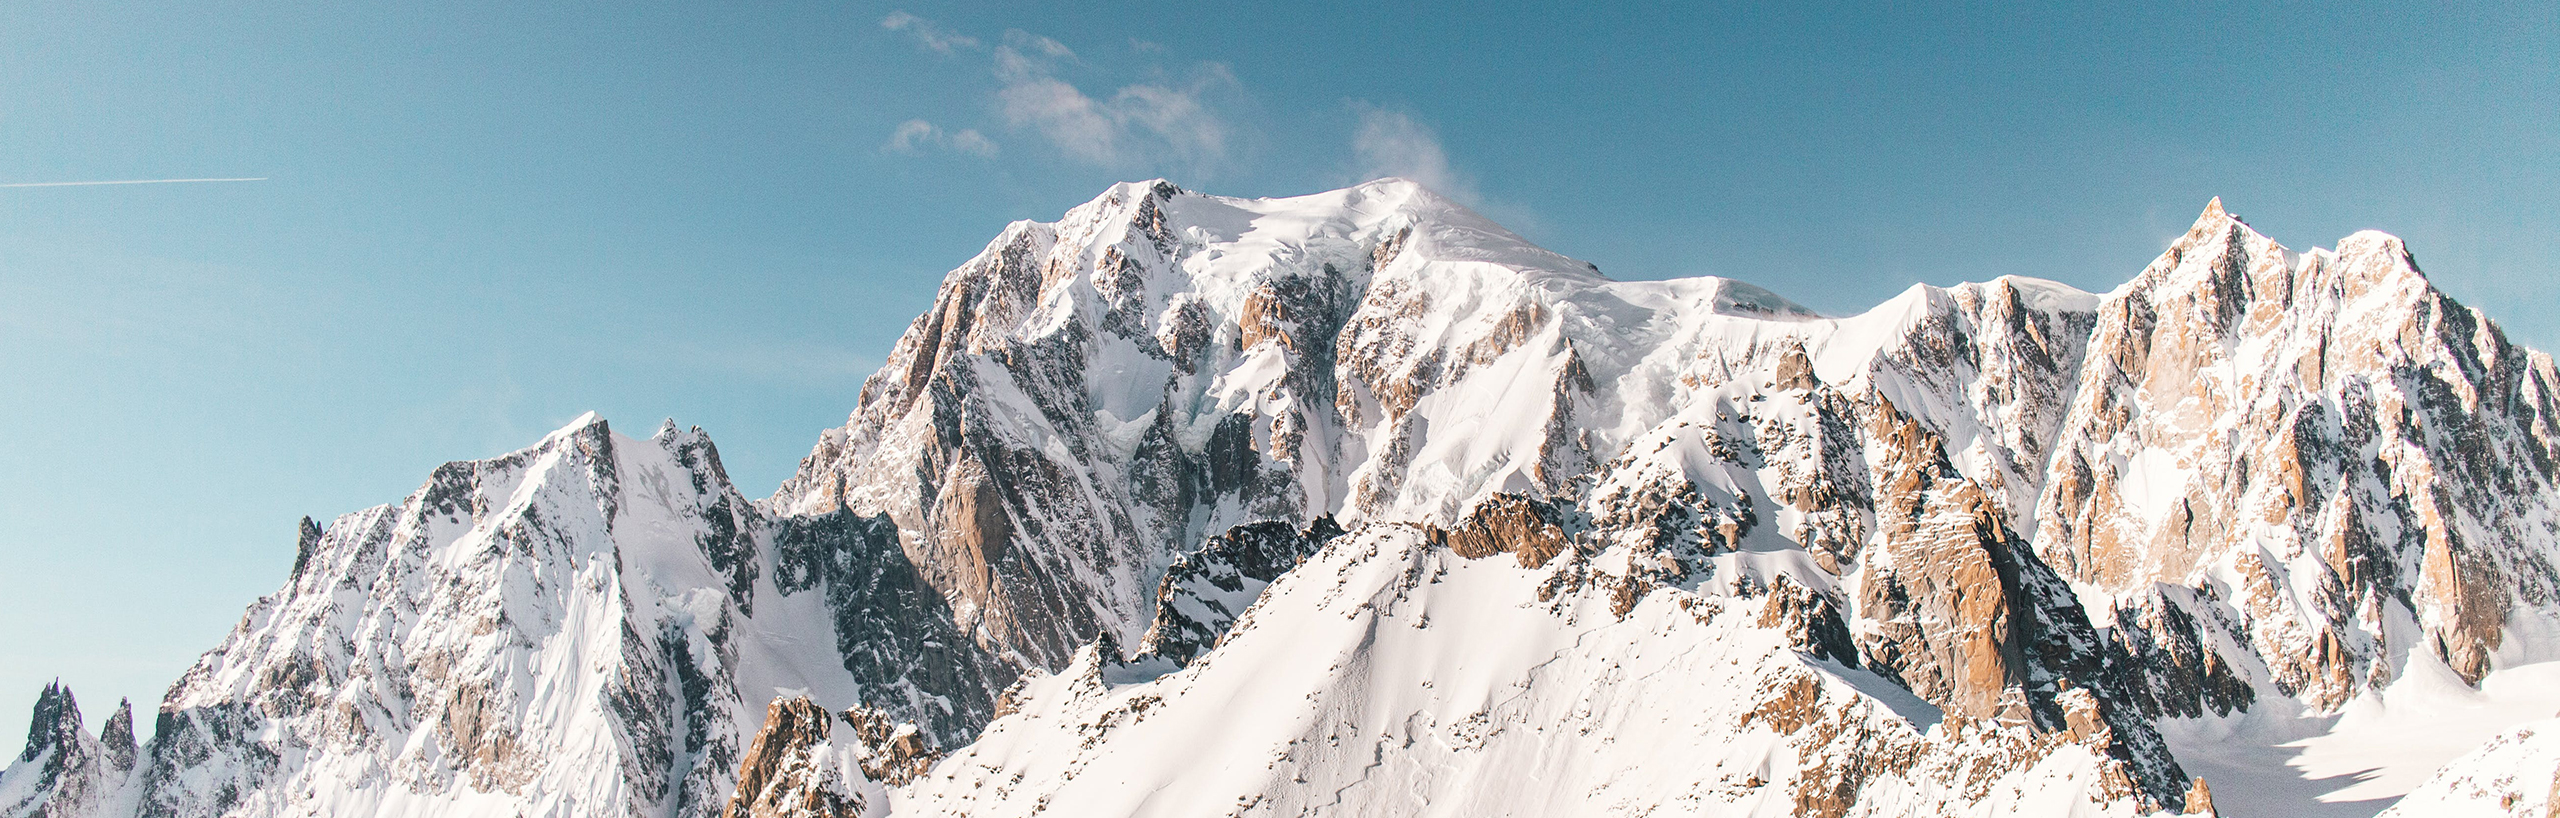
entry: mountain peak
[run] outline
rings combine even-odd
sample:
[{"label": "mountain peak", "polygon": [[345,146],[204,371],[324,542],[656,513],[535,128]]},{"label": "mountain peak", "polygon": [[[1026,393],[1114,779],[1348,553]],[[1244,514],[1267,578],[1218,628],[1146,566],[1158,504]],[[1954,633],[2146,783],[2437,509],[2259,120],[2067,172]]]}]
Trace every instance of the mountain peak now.
[{"label": "mountain peak", "polygon": [[2236,229],[2251,234],[2256,233],[2242,219],[2228,210],[2218,196],[2211,199],[2176,246],[2192,246],[2230,235]]},{"label": "mountain peak", "polygon": [[57,680],[48,684],[41,693],[31,716],[27,746],[19,757],[21,761],[34,760],[47,750],[67,744],[82,735],[83,721],[74,696],[68,687]]},{"label": "mountain peak", "polygon": [[1162,177],[1139,181],[1125,181],[1113,184],[1087,203],[1084,207],[1105,208],[1114,208],[1137,205],[1149,200],[1160,202],[1190,192]]}]

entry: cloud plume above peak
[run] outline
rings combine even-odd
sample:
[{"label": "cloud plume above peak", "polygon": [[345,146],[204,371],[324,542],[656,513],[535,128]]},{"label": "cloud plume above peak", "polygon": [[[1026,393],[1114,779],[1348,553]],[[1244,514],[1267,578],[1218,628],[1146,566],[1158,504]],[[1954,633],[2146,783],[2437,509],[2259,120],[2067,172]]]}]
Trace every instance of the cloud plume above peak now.
[{"label": "cloud plume above peak", "polygon": [[1360,116],[1351,144],[1359,176],[1364,179],[1394,176],[1408,179],[1450,196],[1464,198],[1471,192],[1452,170],[1445,150],[1435,132],[1407,114],[1362,103],[1354,103]]},{"label": "cloud plume above peak", "polygon": [[1350,104],[1359,117],[1351,139],[1355,180],[1360,181],[1392,176],[1411,180],[1479,211],[1515,230],[1537,231],[1541,221],[1526,207],[1487,198],[1467,175],[1456,170],[1438,133],[1411,114],[1356,100]]}]

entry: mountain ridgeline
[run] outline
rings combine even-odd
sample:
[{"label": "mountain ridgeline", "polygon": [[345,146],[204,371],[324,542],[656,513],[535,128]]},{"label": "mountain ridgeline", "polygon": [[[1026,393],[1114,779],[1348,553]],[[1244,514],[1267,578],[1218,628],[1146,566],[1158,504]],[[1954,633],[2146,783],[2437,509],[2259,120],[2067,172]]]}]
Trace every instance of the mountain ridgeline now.
[{"label": "mountain ridgeline", "polygon": [[591,416],[500,459],[446,464],[405,501],[303,526],[293,576],[172,687],[141,745],[126,711],[91,738],[67,690],[47,689],[28,748],[0,779],[0,815],[1023,815],[2140,814],[2211,808],[2158,725],[2257,712],[2332,714],[2414,672],[2469,681],[2560,656],[2560,370],[2429,284],[2398,239],[2372,232],[2296,254],[2214,205],[2134,280],[2103,296],[2025,277],[1910,290],[1862,315],[1828,318],[1737,280],[1612,281],[1411,183],[1390,179],[1307,197],[1240,201],[1155,182],[1118,185],[1054,223],[1017,222],[956,271],[792,477],[764,501],[739,494],[700,429],[626,437]]}]

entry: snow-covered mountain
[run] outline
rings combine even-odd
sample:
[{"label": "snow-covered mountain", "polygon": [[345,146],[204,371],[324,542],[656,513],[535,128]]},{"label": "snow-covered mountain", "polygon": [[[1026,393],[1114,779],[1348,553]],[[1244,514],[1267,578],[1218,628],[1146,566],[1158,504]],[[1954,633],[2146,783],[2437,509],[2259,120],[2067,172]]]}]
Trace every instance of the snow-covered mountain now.
[{"label": "snow-covered mountain", "polygon": [[2214,206],[2134,281],[2102,296],[2031,278],[1913,289],[1862,315],[1833,318],[1730,279],[1614,282],[1404,180],[1385,180],[1314,196],[1250,201],[1194,194],[1162,182],[1120,184],[1054,223],[1016,223],[950,276],[857,400],[772,499],[740,498],[699,431],[621,438],[589,418],[505,459],[449,465],[409,500],[306,529],[293,580],[175,686],[132,774],[33,772],[46,748],[90,745],[76,723],[0,778],[0,803],[53,799],[104,814],[274,814],[319,811],[795,815],[2131,814],[2247,805],[2282,762],[2215,752],[2232,735],[2299,739],[2413,695],[2409,679],[2488,691],[2559,652],[2554,541],[2560,373],[2427,284],[2396,238],[2358,233],[2334,251],[2288,252]]},{"label": "snow-covered mountain", "polygon": [[[82,778],[49,770],[99,756],[95,741],[80,736],[68,693],[61,696],[62,737],[33,744],[9,777],[41,767],[44,781],[108,781],[127,809],[147,815],[685,815],[717,812],[730,796],[741,755],[779,691],[876,704],[948,741],[971,735],[991,715],[990,693],[1012,677],[952,627],[947,608],[901,556],[885,523],[845,514],[772,520],[732,489],[706,436],[669,425],[647,440],[621,436],[590,415],[525,450],[491,460],[446,464],[405,501],[342,516],[324,529],[305,520],[292,578],[282,590],[254,604],[229,638],[177,681],[160,707],[156,731],[131,777]],[[64,782],[50,804],[102,803]]]},{"label": "snow-covered mountain", "polygon": [[[945,283],[941,302],[904,337],[846,428],[829,434],[775,503],[801,512],[847,507],[901,521],[913,560],[968,568],[949,584],[962,620],[988,648],[1052,665],[1096,633],[1142,648],[1191,616],[1181,582],[1204,539],[1250,520],[1338,521],[1367,554],[1406,529],[1459,556],[1518,553],[1513,569],[1546,596],[1497,601],[1572,611],[1582,595],[1623,616],[1658,588],[1669,598],[1782,600],[1768,626],[1820,660],[1881,675],[1962,719],[2016,732],[2020,770],[2051,754],[2035,738],[2081,730],[2096,761],[2081,787],[2166,804],[2189,786],[2130,700],[2117,702],[2102,644],[2064,582],[2038,561],[2024,538],[2048,442],[2061,420],[2098,299],[2052,283],[2014,279],[1947,290],[1919,287],[1866,316],[1830,321],[1756,287],[1720,279],[1627,283],[1540,249],[1413,184],[1392,180],[1300,199],[1244,201],[1194,195],[1161,183],[1119,186],[1055,225],[1017,224]],[[1353,695],[1336,678],[1290,698]]]}]

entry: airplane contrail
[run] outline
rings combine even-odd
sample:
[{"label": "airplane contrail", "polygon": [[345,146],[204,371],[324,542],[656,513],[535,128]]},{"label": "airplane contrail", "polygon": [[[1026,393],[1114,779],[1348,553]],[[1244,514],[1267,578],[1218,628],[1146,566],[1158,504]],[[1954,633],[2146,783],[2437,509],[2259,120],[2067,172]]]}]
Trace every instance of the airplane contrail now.
[{"label": "airplane contrail", "polygon": [[10,183],[0,183],[0,188],[19,188],[120,185],[182,183],[265,181],[268,177],[249,177],[247,178],[205,178],[85,181]]}]

